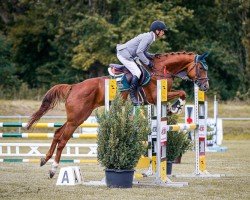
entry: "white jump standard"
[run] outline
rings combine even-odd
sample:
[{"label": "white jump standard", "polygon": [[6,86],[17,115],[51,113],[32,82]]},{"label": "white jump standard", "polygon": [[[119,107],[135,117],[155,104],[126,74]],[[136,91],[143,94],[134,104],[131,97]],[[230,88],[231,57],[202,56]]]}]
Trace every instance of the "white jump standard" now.
[{"label": "white jump standard", "polygon": [[224,176],[226,175],[218,174],[211,174],[207,171],[206,166],[206,156],[205,158],[206,150],[206,144],[207,124],[207,109],[206,111],[207,106],[205,106],[205,101],[206,97],[204,92],[199,90],[198,86],[194,85],[195,104],[194,121],[198,126],[198,127],[199,128],[194,131],[195,135],[195,156],[196,154],[195,161],[195,170],[193,174],[181,175],[175,175],[175,177],[199,177],[203,178],[208,177],[215,177],[213,178]]}]

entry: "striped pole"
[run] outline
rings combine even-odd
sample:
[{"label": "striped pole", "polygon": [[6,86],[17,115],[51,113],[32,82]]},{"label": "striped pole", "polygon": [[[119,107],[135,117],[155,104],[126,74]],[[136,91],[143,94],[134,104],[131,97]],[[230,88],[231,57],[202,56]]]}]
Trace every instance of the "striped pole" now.
[{"label": "striped pole", "polygon": [[[35,128],[47,128],[60,127],[65,123],[57,122],[55,123],[38,123],[33,125],[32,127]],[[27,125],[27,123],[17,122],[0,122],[0,127],[26,127]],[[84,123],[79,126],[80,127],[97,128],[99,126],[98,123]]]},{"label": "striped pole", "polygon": [[[40,159],[23,159],[7,158],[3,158],[5,159],[0,159],[0,163],[40,163]],[[86,159],[63,159],[61,160],[60,161],[60,162],[65,163],[98,163],[98,162],[95,158],[95,160],[88,159],[90,160]],[[53,162],[53,160],[49,160],[48,162]]]},{"label": "striped pole", "polygon": [[195,130],[198,126],[198,125],[193,123],[191,124],[179,123],[181,124],[173,125],[168,125],[168,131],[183,131],[188,130],[186,131],[191,130]]},{"label": "striped pole", "polygon": [[[8,132],[4,133],[0,133],[0,138],[27,138],[38,139],[42,139],[53,138],[54,137],[54,133],[23,133]],[[72,136],[72,138],[78,139],[76,138],[83,139],[96,139],[97,137],[97,133],[84,133],[80,134],[78,133],[74,133]]]}]

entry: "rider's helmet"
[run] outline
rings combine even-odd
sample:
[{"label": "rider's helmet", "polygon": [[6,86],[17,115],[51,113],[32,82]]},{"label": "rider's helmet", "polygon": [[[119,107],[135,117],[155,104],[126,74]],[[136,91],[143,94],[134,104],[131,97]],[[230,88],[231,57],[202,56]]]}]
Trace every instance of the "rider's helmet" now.
[{"label": "rider's helmet", "polygon": [[154,31],[158,30],[163,30],[165,33],[168,29],[168,28],[163,21],[161,21],[157,20],[153,22],[150,27],[150,31],[156,32]]}]

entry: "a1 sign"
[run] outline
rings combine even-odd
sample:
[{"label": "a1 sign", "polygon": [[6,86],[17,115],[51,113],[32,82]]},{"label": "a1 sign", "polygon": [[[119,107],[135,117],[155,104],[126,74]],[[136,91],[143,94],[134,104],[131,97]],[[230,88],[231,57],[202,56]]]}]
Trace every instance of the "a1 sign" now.
[{"label": "a1 sign", "polygon": [[81,184],[83,181],[82,175],[81,174],[80,167],[76,166],[71,166],[69,167],[62,167],[59,174],[56,185],[74,185]]}]

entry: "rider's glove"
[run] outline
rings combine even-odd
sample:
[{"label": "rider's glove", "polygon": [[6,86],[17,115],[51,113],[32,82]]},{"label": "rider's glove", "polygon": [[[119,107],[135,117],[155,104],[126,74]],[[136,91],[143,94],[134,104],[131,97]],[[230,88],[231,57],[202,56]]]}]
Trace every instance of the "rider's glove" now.
[{"label": "rider's glove", "polygon": [[158,54],[158,53],[153,56],[156,58],[160,58],[161,56],[161,54]]},{"label": "rider's glove", "polygon": [[149,61],[148,67],[150,68],[154,68],[152,67],[154,66],[152,61]]}]

